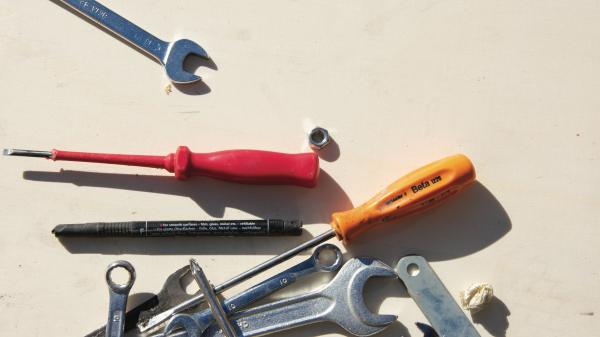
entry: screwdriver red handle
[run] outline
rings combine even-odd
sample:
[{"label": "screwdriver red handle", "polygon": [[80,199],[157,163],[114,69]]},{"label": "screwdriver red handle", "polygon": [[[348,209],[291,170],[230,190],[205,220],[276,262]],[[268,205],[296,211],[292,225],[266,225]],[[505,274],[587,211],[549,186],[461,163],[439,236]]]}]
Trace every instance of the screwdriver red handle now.
[{"label": "screwdriver red handle", "polygon": [[251,150],[232,150],[208,153],[192,153],[187,146],[179,146],[176,152],[163,156],[112,154],[77,152],[53,150],[50,159],[57,160],[91,162],[159,168],[163,168],[173,173],[177,179],[183,180],[193,176],[205,176],[233,182],[253,184],[280,184],[312,187],[316,185],[319,173],[319,160],[317,154],[313,153],[287,154],[267,151]]}]

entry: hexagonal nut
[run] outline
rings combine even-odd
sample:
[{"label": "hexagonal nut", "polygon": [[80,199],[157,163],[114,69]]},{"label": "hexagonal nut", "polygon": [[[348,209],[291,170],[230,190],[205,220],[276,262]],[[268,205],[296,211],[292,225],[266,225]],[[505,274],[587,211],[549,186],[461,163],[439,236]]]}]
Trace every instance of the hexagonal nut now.
[{"label": "hexagonal nut", "polygon": [[322,149],[330,143],[331,139],[329,134],[326,129],[319,127],[315,127],[309,134],[309,144],[312,150],[318,151]]}]

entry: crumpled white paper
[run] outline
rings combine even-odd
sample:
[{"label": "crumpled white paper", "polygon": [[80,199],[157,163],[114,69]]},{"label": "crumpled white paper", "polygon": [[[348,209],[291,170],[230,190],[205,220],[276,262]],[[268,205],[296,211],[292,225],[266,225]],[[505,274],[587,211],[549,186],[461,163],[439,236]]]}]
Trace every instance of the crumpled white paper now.
[{"label": "crumpled white paper", "polygon": [[468,287],[465,291],[461,291],[460,294],[461,305],[463,309],[470,311],[471,314],[478,312],[484,308],[486,304],[490,302],[494,298],[493,288],[490,284],[486,283],[475,283]]}]

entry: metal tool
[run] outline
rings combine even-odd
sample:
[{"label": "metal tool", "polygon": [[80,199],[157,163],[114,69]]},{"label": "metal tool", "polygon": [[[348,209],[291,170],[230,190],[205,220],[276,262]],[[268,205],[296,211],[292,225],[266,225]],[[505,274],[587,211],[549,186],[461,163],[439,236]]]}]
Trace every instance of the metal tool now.
[{"label": "metal tool", "polygon": [[253,184],[282,184],[312,187],[316,185],[319,173],[319,157],[314,153],[287,154],[275,152],[252,150],[233,150],[208,153],[192,153],[187,146],[179,146],[176,152],[163,156],[112,154],[63,151],[62,150],[42,151],[11,149],[4,149],[3,154],[9,156],[41,157],[54,160],[74,161],[161,168],[173,173],[177,179],[184,180],[192,176],[204,176],[233,182]]},{"label": "metal tool", "polygon": [[[242,273],[215,287],[215,292],[219,293],[272,267],[294,256],[300,252],[324,242],[336,236],[345,242],[350,241],[374,226],[384,223],[388,223],[410,214],[430,208],[465,188],[475,180],[475,170],[470,160],[465,155],[454,155],[429,164],[397,180],[364,204],[356,208],[343,212],[333,213],[332,218],[331,229],[298,246],[268,260]],[[197,296],[180,304],[153,317],[146,322],[138,325],[140,331],[148,331],[175,314],[203,302],[203,296]]]},{"label": "metal tool", "polygon": [[[228,299],[223,302],[223,308],[226,314],[241,310],[261,299],[283,288],[295,283],[298,279],[307,275],[317,272],[335,272],[342,266],[343,258],[342,254],[339,248],[331,244],[324,244],[317,247],[311,256],[302,262],[281,272],[258,284]],[[187,331],[190,332],[189,336],[200,336],[204,331],[214,320],[211,310],[204,310],[191,314],[180,314],[176,315],[169,321],[165,327],[163,336],[168,335],[171,337],[181,337],[186,333],[170,334],[176,329],[182,327]]]},{"label": "metal tool", "polygon": [[[364,303],[363,294],[364,286],[371,277],[396,277],[393,269],[380,261],[370,258],[362,257],[352,259],[344,264],[334,279],[321,289],[297,296],[277,301],[236,313],[230,318],[239,336],[251,337],[274,333],[309,324],[326,321],[336,323],[350,333],[357,336],[370,336],[383,330],[398,318],[394,315],[382,315],[372,313]],[[213,325],[201,337],[222,337],[222,331]],[[188,331],[188,337],[200,337],[192,332]]]},{"label": "metal tool", "polygon": [[[109,312],[105,335],[107,337],[122,337],[124,330],[126,306],[129,292],[135,281],[135,276],[136,276],[134,267],[127,261],[120,260],[110,264],[107,269],[105,276],[109,291]],[[128,272],[129,278],[125,284],[117,284],[112,280],[111,273],[116,268],[123,268]]]},{"label": "metal tool", "polygon": [[312,150],[318,151],[324,148],[330,143],[331,139],[328,130],[320,127],[315,127],[309,134],[309,144]]},{"label": "metal tool", "polygon": [[191,54],[207,59],[211,59],[204,49],[196,43],[187,39],[183,39],[170,43],[157,38],[109,9],[96,1],[92,0],[60,0],[65,4],[114,33],[153,58],[163,65],[170,80],[175,83],[187,83],[196,82],[202,78],[183,69],[183,65],[185,58]]},{"label": "metal tool", "polygon": [[196,260],[192,259],[190,261],[190,269],[204,296],[214,319],[216,321],[226,337],[236,337],[233,327],[229,321],[226,314],[211,285],[202,269],[199,265]]},{"label": "metal tool", "polygon": [[257,220],[221,220],[199,221],[192,220],[186,221],[148,221],[81,223],[77,224],[65,224],[57,225],[51,232],[57,237],[155,237],[188,236],[263,236],[302,235],[302,222],[298,220],[264,219]]},{"label": "metal tool", "polygon": [[439,336],[450,337],[480,337],[480,336],[459,306],[454,300],[451,295],[425,259],[420,256],[406,256],[399,261],[395,269],[397,274],[406,287],[409,294],[419,307],[431,324]]}]

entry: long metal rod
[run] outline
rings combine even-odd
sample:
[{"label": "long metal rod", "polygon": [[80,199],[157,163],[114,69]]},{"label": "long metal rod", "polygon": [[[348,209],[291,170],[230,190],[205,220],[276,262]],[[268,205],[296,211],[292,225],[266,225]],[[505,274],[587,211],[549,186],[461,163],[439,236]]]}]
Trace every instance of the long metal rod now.
[{"label": "long metal rod", "polygon": [[226,337],[237,337],[234,329],[225,312],[221,303],[217,297],[212,286],[201,268],[195,259],[190,259],[190,268],[195,279],[202,292],[205,296],[206,300],[214,318]]},{"label": "long metal rod", "polygon": [[[214,287],[215,293],[220,293],[270,268],[287,260],[305,250],[311,248],[336,236],[335,230],[331,229],[298,246],[272,258]],[[138,324],[138,327],[141,332],[146,332],[157,326],[175,314],[192,307],[196,306],[204,301],[204,294],[199,294],[165,311],[150,318],[147,322]]]}]

